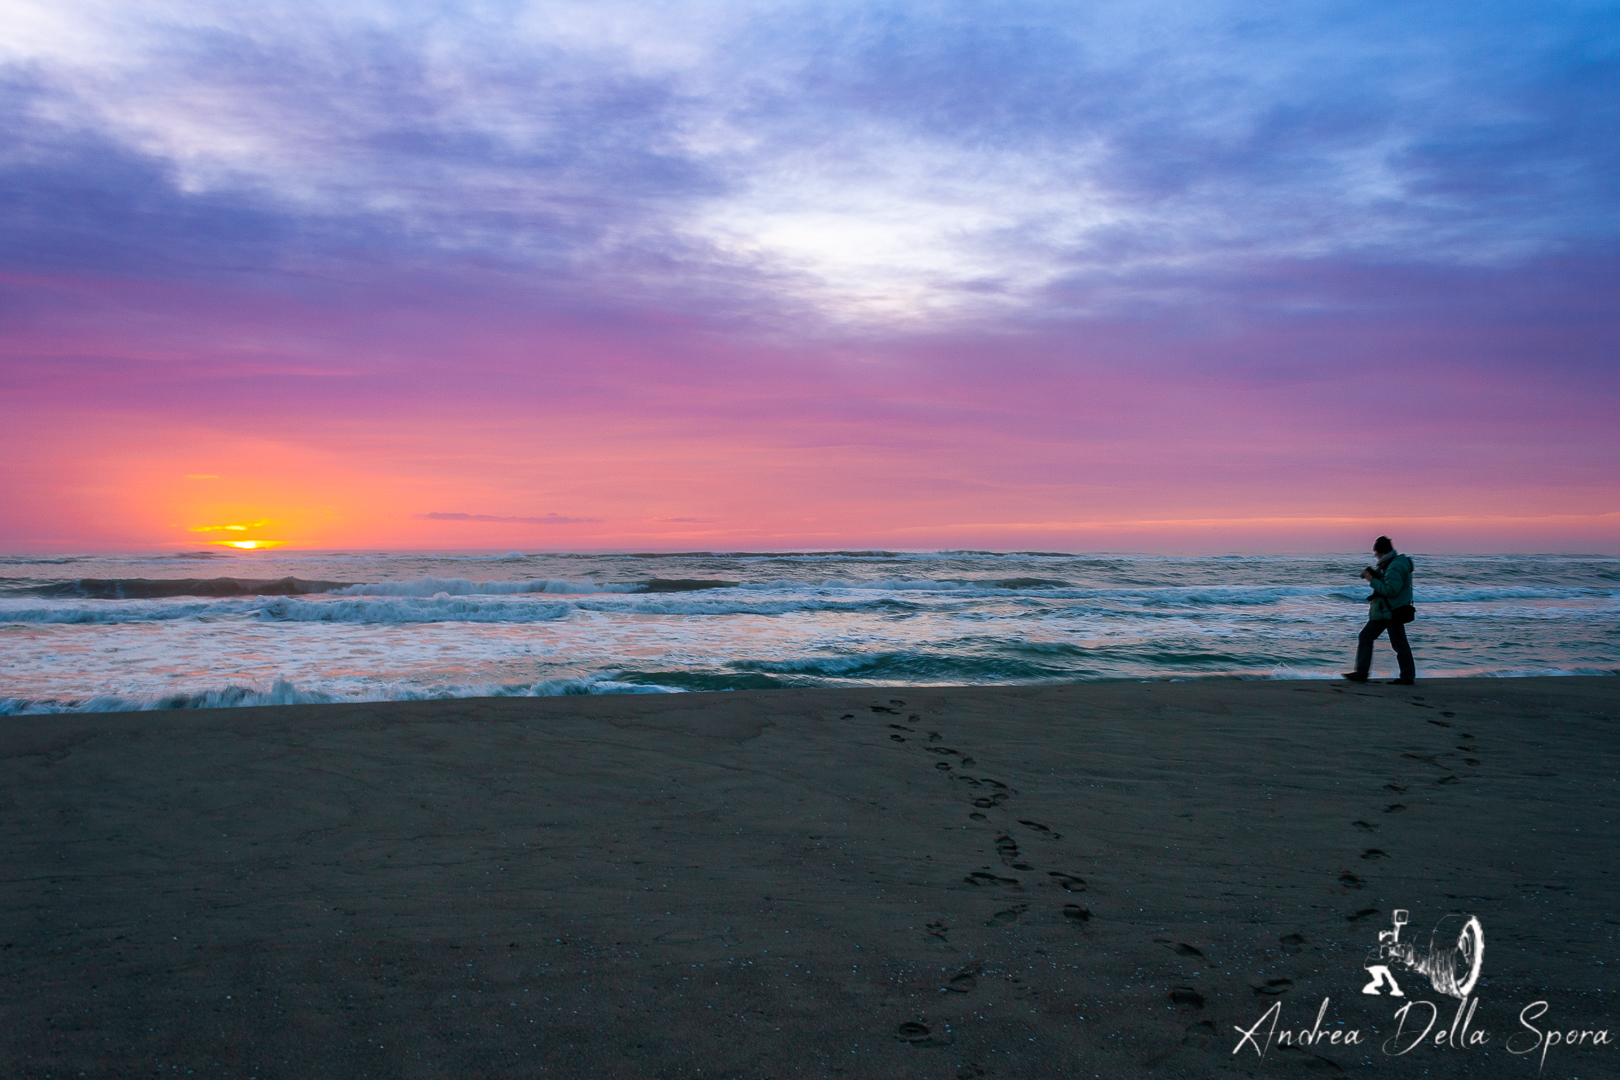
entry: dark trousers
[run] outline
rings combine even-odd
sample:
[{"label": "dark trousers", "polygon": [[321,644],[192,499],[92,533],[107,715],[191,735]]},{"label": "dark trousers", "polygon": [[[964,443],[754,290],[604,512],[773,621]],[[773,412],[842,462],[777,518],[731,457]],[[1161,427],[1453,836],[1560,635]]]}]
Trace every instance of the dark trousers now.
[{"label": "dark trousers", "polygon": [[1359,636],[1355,672],[1365,676],[1370,668],[1374,644],[1378,637],[1387,630],[1390,644],[1396,653],[1401,679],[1415,679],[1415,666],[1404,625],[1387,619],[1373,619],[1366,624]]}]

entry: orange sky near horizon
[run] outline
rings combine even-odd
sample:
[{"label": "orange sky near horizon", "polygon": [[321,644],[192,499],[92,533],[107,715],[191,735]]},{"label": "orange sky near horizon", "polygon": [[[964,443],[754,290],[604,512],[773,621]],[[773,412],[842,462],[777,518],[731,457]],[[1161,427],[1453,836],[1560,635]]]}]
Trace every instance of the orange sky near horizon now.
[{"label": "orange sky near horizon", "polygon": [[[720,550],[885,549],[1099,550],[1185,553],[1359,551],[1381,532],[1413,550],[1458,552],[1559,551],[1615,554],[1620,514],[1583,513],[1544,492],[1524,491],[1507,500],[1462,490],[1440,505],[1422,506],[1421,492],[1380,514],[1353,512],[1357,499],[1304,498],[1297,483],[1268,497],[1239,481],[1222,487],[1193,475],[1175,485],[1050,483],[998,487],[995,474],[1005,463],[975,457],[975,448],[938,443],[918,449],[854,438],[797,444],[790,433],[755,431],[741,446],[736,435],[665,432],[649,440],[648,424],[630,420],[633,431],[604,430],[595,416],[595,434],[564,424],[516,444],[504,431],[442,430],[430,438],[412,438],[385,424],[356,422],[336,447],[207,429],[150,428],[132,440],[129,422],[80,425],[68,452],[34,452],[29,469],[38,518],[6,525],[5,546],[11,552],[193,550],[213,544],[264,541],[295,550]],[[1018,449],[1025,461],[1062,448]]]}]

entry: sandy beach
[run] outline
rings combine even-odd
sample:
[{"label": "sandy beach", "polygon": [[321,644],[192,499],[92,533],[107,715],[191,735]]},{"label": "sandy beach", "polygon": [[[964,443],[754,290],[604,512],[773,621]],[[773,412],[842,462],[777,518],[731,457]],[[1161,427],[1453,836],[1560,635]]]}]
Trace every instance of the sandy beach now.
[{"label": "sandy beach", "polygon": [[[1040,687],[816,690],[423,702],[4,718],[3,1076],[432,1077],[954,1077],[1291,1075],[1589,1077],[1620,1075],[1620,1046],[1591,1037],[1535,1046],[1520,1011],[1545,1001],[1535,1031],[1592,1032],[1620,1028],[1614,816],[1620,807],[1620,682],[1610,677],[1427,680],[1414,687],[1278,681],[1126,682]],[[1407,999],[1362,994],[1364,959],[1398,908],[1412,912],[1402,940],[1423,939],[1448,912],[1478,917],[1486,947],[1471,1019],[1418,972],[1395,969]],[[1305,1048],[1276,1037],[1317,1025]]]}]

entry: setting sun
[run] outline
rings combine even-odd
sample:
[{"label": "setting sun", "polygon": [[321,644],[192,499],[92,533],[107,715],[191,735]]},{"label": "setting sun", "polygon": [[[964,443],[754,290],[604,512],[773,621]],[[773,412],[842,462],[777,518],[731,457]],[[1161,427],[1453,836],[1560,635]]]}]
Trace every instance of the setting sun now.
[{"label": "setting sun", "polygon": [[[230,547],[242,550],[255,550],[283,546],[288,541],[280,540],[242,538],[210,541],[213,545]],[[214,525],[193,527],[188,531],[201,533],[214,532],[233,532],[240,533],[261,528],[273,523],[270,519],[262,519],[243,524]]]}]

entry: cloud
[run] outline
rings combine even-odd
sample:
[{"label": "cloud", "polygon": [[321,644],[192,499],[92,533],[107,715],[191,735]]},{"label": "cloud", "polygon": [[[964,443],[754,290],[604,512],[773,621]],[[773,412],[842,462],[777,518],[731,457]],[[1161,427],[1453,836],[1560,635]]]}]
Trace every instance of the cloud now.
[{"label": "cloud", "polygon": [[194,532],[239,531],[246,531],[265,527],[273,523],[270,519],[263,519],[242,524],[233,524],[193,527],[188,530]]},{"label": "cloud", "polygon": [[[98,521],[97,461],[172,441],[163,478],[210,459],[298,472],[294,464],[203,450],[220,426],[370,470],[322,505],[374,505],[350,536],[484,533],[432,521],[568,525],[589,519],[442,513],[404,522],[422,502],[586,501],[614,525],[556,536],[678,535],[647,519],[651,498],[723,521],[713,535],[851,544],[883,521],[1069,521],[1077,504],[1102,521],[1338,512],[1337,503],[1378,498],[1397,459],[1411,506],[1507,503],[1612,509],[1620,301],[1620,10],[1611,3],[1357,5],[1321,0],[1266,6],[1251,0],[897,0],[445,3],[441,0],[223,5],[206,0],[8,0],[0,72],[0,363],[14,417],[63,446],[49,472],[0,461],[3,501],[45,521],[83,497],[82,522]],[[212,522],[260,511],[248,502],[207,510]]]},{"label": "cloud", "polygon": [[120,7],[83,0],[19,0],[0,64],[12,106],[2,168],[12,210],[0,247],[58,261],[149,257],[151,264],[294,268],[369,251],[393,265],[442,265],[446,257],[511,267],[571,295],[606,295],[769,321],[1001,320],[1181,303],[1201,279],[1257,262],[1332,258],[1469,265],[1538,257],[1616,240],[1613,176],[1620,174],[1614,65],[1620,17],[1603,5],[1343,9],[1324,0],[1258,16],[1250,3],[776,4],[567,3],[449,8],[403,1],[352,8],[298,2],[269,11],[180,2]]},{"label": "cloud", "polygon": [[415,515],[419,519],[443,521],[468,521],[502,523],[547,524],[599,523],[602,519],[578,517],[568,517],[552,513],[542,517],[504,516],[455,512],[432,512]]}]

